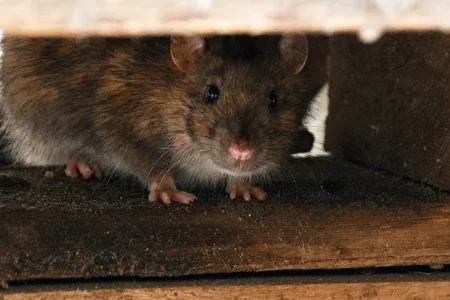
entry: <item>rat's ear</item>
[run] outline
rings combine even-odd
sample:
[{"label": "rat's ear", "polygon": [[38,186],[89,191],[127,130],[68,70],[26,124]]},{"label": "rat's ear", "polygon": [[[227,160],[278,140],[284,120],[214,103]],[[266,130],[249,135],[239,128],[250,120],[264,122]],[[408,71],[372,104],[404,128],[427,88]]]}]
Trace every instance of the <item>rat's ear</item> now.
[{"label": "rat's ear", "polygon": [[283,35],[279,42],[279,49],[281,57],[288,67],[293,69],[294,74],[296,74],[302,70],[307,60],[308,54],[308,42],[307,37],[303,34],[298,34],[296,35]]},{"label": "rat's ear", "polygon": [[184,71],[188,69],[190,65],[194,62],[198,54],[202,52],[204,48],[205,42],[203,38],[198,36],[172,36],[171,39],[171,45],[170,49],[171,57],[175,65],[180,69]]}]

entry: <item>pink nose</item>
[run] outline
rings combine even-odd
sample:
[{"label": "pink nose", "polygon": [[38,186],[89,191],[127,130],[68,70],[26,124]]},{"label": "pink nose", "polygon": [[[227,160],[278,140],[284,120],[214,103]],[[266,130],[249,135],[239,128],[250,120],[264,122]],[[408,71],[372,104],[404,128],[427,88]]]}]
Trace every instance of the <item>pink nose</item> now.
[{"label": "pink nose", "polygon": [[250,159],[254,152],[253,148],[247,145],[237,144],[232,144],[229,148],[229,154],[234,160],[239,161],[246,161]]}]

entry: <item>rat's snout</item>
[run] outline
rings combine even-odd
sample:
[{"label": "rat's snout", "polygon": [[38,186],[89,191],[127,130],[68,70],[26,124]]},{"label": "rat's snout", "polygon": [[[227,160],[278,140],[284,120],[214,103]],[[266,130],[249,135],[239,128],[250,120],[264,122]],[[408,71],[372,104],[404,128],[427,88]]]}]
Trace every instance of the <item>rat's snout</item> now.
[{"label": "rat's snout", "polygon": [[228,151],[229,156],[236,161],[243,162],[248,161],[252,156],[255,151],[253,147],[252,147],[247,143],[232,143],[229,148]]}]

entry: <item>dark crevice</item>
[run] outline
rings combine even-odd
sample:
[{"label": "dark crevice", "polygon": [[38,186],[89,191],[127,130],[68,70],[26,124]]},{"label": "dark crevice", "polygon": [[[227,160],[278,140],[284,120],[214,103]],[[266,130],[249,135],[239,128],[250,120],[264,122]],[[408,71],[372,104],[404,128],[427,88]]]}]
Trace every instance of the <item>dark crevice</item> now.
[{"label": "dark crevice", "polygon": [[291,278],[303,282],[325,282],[329,281],[336,282],[361,282],[361,276],[366,276],[365,280],[369,282],[374,281],[378,281],[385,276],[396,276],[400,281],[403,276],[416,274],[415,275],[422,275],[424,280],[429,279],[437,280],[436,276],[450,274],[450,265],[440,266],[420,266],[398,267],[365,268],[357,269],[323,270],[287,271],[251,272],[244,272],[225,274],[194,275],[173,277],[110,277],[90,278],[84,279],[80,278],[68,279],[38,279],[32,280],[3,282],[8,284],[9,288],[15,288],[27,286],[56,285],[72,285],[121,282],[122,283],[149,283],[147,282],[170,284],[170,283],[196,281],[223,281],[229,279],[235,280],[254,279],[264,279]]},{"label": "dark crevice", "polygon": [[351,163],[370,170],[376,172],[380,173],[384,175],[399,178],[408,182],[421,185],[422,186],[433,189],[435,191],[450,194],[450,190],[449,189],[445,189],[423,181],[415,179],[402,175],[396,173],[386,169],[369,164],[355,159],[345,158],[344,157],[344,161]]}]

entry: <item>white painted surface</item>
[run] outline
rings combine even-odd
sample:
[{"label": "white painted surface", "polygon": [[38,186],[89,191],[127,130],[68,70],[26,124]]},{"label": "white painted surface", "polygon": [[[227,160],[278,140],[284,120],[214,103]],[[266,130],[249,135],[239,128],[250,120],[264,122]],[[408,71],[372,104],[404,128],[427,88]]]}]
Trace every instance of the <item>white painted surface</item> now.
[{"label": "white painted surface", "polygon": [[318,93],[316,96],[311,109],[311,117],[308,121],[306,125],[307,129],[314,135],[315,139],[312,151],[310,153],[302,154],[296,154],[295,157],[321,156],[330,154],[324,150],[323,146],[325,139],[325,124],[328,113],[329,96],[328,95],[328,82]]}]

